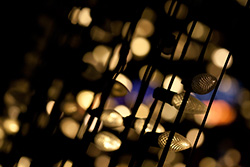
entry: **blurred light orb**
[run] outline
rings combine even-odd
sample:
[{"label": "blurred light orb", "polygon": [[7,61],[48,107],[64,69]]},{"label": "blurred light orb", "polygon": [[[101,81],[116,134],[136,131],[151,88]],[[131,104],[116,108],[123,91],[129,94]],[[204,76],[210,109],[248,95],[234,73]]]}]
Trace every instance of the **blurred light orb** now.
[{"label": "blurred light orb", "polygon": [[15,119],[10,119],[8,118],[4,120],[3,123],[3,127],[6,133],[11,134],[16,134],[19,130],[20,128],[19,121]]},{"label": "blurred light orb", "polygon": [[56,101],[52,100],[48,102],[46,106],[46,112],[50,115],[52,110],[55,103],[55,102]]},{"label": "blurred light orb", "polygon": [[134,38],[133,38],[130,45],[132,53],[133,53],[135,57],[133,58],[138,59],[143,59],[149,52],[151,48],[151,45],[147,38],[141,37],[136,37]]},{"label": "blurred light orb", "polygon": [[103,132],[99,132],[94,138],[94,143],[96,144],[97,148],[98,148],[103,151],[109,152],[114,151],[120,148],[121,144],[121,140],[118,137],[111,133],[106,131],[101,131]]},{"label": "blurred light orb", "polygon": [[232,167],[234,166],[238,166],[241,159],[241,153],[236,149],[232,148],[230,149],[229,149],[223,157],[223,160],[226,166]]},{"label": "blurred light orb", "polygon": [[[186,137],[190,142],[192,146],[193,146],[196,139],[197,135],[199,131],[199,129],[195,128],[191,129],[190,129],[187,134]],[[200,136],[196,147],[198,148],[199,147],[203,144],[204,140],[204,133],[202,132]]]},{"label": "blurred light orb", "polygon": [[[224,68],[223,67],[227,58],[229,54],[229,51],[227,49],[223,48],[220,48],[216,49],[212,52],[211,59],[214,65],[215,65],[220,68]],[[232,65],[233,61],[232,54],[227,65],[227,68],[230,68]]]},{"label": "blurred light orb", "polygon": [[217,167],[217,163],[215,159],[211,157],[206,157],[202,159],[201,160],[199,163],[199,167]]},{"label": "blurred light orb", "polygon": [[[164,77],[162,73],[158,70],[156,69],[153,74],[150,80],[150,81],[149,85],[153,88],[159,87],[160,86],[162,82]],[[146,70],[147,66],[148,65],[144,65],[139,71],[139,76],[140,80],[142,80]]]},{"label": "blurred light orb", "polygon": [[78,93],[76,97],[76,100],[79,106],[85,110],[89,109],[88,108],[91,104],[94,98],[94,92],[89,90],[83,90],[79,92]]},{"label": "blurred light orb", "polygon": [[[183,90],[183,84],[180,82],[182,81],[180,77],[176,76],[170,90],[177,93],[181,93]],[[168,89],[169,85],[170,82],[173,75],[167,75],[164,80],[163,87],[163,88]]]},{"label": "blurred light orb", "polygon": [[73,166],[73,162],[69,160],[67,160],[64,165],[63,167],[72,167]]},{"label": "blurred light orb", "polygon": [[142,103],[139,107],[137,112],[136,113],[135,117],[138,118],[147,118],[147,117],[149,113],[149,107],[146,105]]},{"label": "blurred light orb", "polygon": [[171,122],[173,122],[176,117],[176,116],[178,112],[178,111],[175,107],[170,105],[171,104],[165,103],[162,113],[161,118],[166,121]]},{"label": "blurred light orb", "polygon": [[[223,100],[214,100],[214,101],[210,110],[205,126],[207,128],[212,128],[216,126],[221,126],[231,124],[236,118],[236,112],[232,106],[230,104]],[[201,124],[201,123],[203,119],[203,115],[194,115],[195,122],[199,124]],[[210,103],[208,101],[204,101],[205,105],[206,104]]]},{"label": "blurred light orb", "polygon": [[94,167],[108,167],[111,157],[105,154],[99,156],[95,159],[94,163]]},{"label": "blurred light orb", "polygon": [[93,55],[94,60],[95,60],[99,66],[102,66],[103,70],[102,68],[102,72],[105,71],[108,61],[109,58],[111,54],[111,50],[112,52],[111,48],[104,45],[99,45],[94,48],[92,53]]},{"label": "blurred light orb", "polygon": [[116,82],[115,82],[111,91],[111,95],[115,96],[116,97],[120,97],[125,96],[129,91],[130,93],[133,87],[133,84],[132,83],[128,77],[121,73],[118,76],[117,75]]},{"label": "blurred light orb", "polygon": [[131,111],[130,110],[127,106],[123,105],[119,105],[115,107],[114,110],[118,112],[122,117],[126,117],[130,115],[131,115]]},{"label": "blurred light orb", "polygon": [[117,112],[113,110],[104,110],[102,114],[100,119],[101,119],[102,122],[103,120],[103,125],[107,127],[112,128],[119,127],[123,125],[123,119],[121,115]]},{"label": "blurred light orb", "polygon": [[147,19],[143,19],[143,18],[139,20],[136,27],[135,32],[136,36],[146,37],[150,37],[154,32],[154,25]]},{"label": "blurred light orb", "polygon": [[30,167],[31,163],[31,159],[27,157],[23,156],[19,159],[19,160],[17,164],[17,167]]},{"label": "blurred light orb", "polygon": [[84,7],[86,8],[82,8],[80,11],[79,13],[78,11],[78,24],[84,26],[84,27],[88,27],[92,21],[92,18],[90,14],[91,10],[90,8]]},{"label": "blurred light orb", "polygon": [[81,9],[77,7],[73,7],[68,16],[68,17],[72,24],[77,24],[78,22],[78,17],[81,10],[79,10]]},{"label": "blurred light orb", "polygon": [[80,126],[80,124],[73,119],[71,118],[65,118],[61,120],[60,124],[60,128],[63,134],[67,137],[71,139],[74,139],[76,137],[78,130]]}]

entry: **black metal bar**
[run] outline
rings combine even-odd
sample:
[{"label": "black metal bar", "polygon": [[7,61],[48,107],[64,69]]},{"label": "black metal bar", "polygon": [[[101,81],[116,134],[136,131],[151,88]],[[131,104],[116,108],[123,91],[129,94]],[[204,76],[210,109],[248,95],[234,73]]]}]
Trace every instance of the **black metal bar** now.
[{"label": "black metal bar", "polygon": [[231,56],[231,52],[229,52],[229,53],[226,60],[220,75],[215,88],[210,99],[210,101],[208,105],[207,109],[202,122],[194,144],[192,149],[188,160],[187,163],[186,167],[190,167],[191,166],[191,162],[194,156],[197,145],[202,132],[203,132],[206,121],[209,114],[209,112],[211,108],[212,104],[214,100],[218,89],[224,74],[226,70],[226,68]]}]

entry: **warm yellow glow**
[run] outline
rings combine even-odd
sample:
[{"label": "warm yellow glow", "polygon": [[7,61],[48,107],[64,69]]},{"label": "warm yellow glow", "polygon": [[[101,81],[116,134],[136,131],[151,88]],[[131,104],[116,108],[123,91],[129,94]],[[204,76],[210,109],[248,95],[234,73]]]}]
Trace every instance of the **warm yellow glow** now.
[{"label": "warm yellow glow", "polygon": [[103,111],[103,112],[100,119],[104,122],[103,123],[104,126],[112,128],[122,126],[123,124],[123,119],[121,115],[115,111],[113,110],[107,110]]},{"label": "warm yellow glow", "polygon": [[143,12],[141,17],[142,19],[146,19],[152,22],[154,22],[156,19],[156,12],[152,9],[148,7],[146,7]]},{"label": "warm yellow glow", "polygon": [[46,106],[46,110],[49,115],[50,115],[52,110],[55,103],[56,102],[52,100],[48,102]]},{"label": "warm yellow glow", "polygon": [[114,151],[120,148],[121,142],[121,140],[113,134],[109,132],[105,131],[101,131],[103,132],[100,132],[96,135],[94,139],[94,143],[96,144],[97,148],[98,148],[103,151],[108,151],[106,152]]},{"label": "warm yellow glow", "polygon": [[100,72],[104,72],[106,68],[110,54],[111,54],[111,48],[104,45],[99,45],[94,48],[92,53],[93,55],[94,60],[97,62],[98,66],[100,66],[100,69],[98,68],[100,71]]},{"label": "warm yellow glow", "polygon": [[136,113],[135,117],[138,118],[146,118],[148,115],[149,111],[149,107],[146,105],[142,103],[139,108],[137,112]]},{"label": "warm yellow glow", "polygon": [[80,124],[73,119],[71,118],[65,118],[61,120],[60,124],[60,128],[63,134],[67,137],[73,139],[76,137],[78,130],[80,126]]},{"label": "warm yellow glow", "polygon": [[[190,142],[192,146],[193,146],[196,139],[197,135],[199,131],[200,130],[196,128],[192,128],[194,129],[189,130],[186,136],[186,137]],[[201,146],[203,144],[204,140],[204,133],[202,132],[199,139],[197,144],[197,148]]]},{"label": "warm yellow glow", "polygon": [[78,109],[77,104],[75,102],[71,101],[67,101],[63,103],[62,106],[62,111],[66,114],[70,114],[75,113]]},{"label": "warm yellow glow", "polygon": [[163,120],[171,122],[173,122],[178,112],[178,111],[175,107],[170,105],[171,104],[165,103],[162,113],[162,115],[161,115]]},{"label": "warm yellow glow", "polygon": [[80,8],[76,7],[73,7],[68,16],[68,17],[70,20],[72,24],[77,24],[78,22],[78,17],[80,12]]},{"label": "warm yellow glow", "polygon": [[86,8],[82,8],[80,12],[78,14],[78,24],[84,26],[84,27],[88,27],[92,21],[92,19],[90,14],[91,10],[90,8],[84,7]]},{"label": "warm yellow glow", "polygon": [[27,157],[23,156],[19,159],[17,166],[18,167],[30,167],[31,163],[31,159]]},{"label": "warm yellow glow", "polygon": [[[153,74],[150,81],[149,85],[153,88],[159,87],[160,86],[162,82],[164,77],[162,73],[158,70],[156,69]],[[139,72],[139,78],[142,80],[143,77],[147,67],[147,65],[146,65],[142,67]]]},{"label": "warm yellow glow", "polygon": [[215,159],[211,157],[206,157],[202,159],[199,163],[199,167],[216,167],[217,165],[217,163]]},{"label": "warm yellow glow", "polygon": [[173,167],[185,167],[187,166],[183,163],[179,162],[180,163],[176,163]]},{"label": "warm yellow glow", "polygon": [[[192,34],[192,38],[202,42],[206,42],[205,41],[209,33],[209,27],[198,21],[197,22],[195,26],[194,30]],[[193,21],[189,23],[187,27],[187,31],[189,34],[192,25],[193,23]]]},{"label": "warm yellow glow", "polygon": [[85,110],[90,106],[94,98],[94,92],[93,92],[89,90],[83,90],[81,91],[77,94],[76,99],[77,102],[80,106],[81,107]]},{"label": "warm yellow glow", "polygon": [[143,18],[139,20],[137,24],[137,26],[135,30],[135,34],[136,36],[149,37],[154,33],[154,25],[149,20],[145,19],[143,19]]},{"label": "warm yellow glow", "polygon": [[[188,7],[186,5],[182,4],[181,4],[176,15],[176,18],[181,20],[186,18],[186,17],[188,13]],[[177,3],[177,2],[176,0],[171,11],[169,11],[172,1],[173,0],[169,0],[167,1],[166,2],[164,7],[165,11],[165,12],[170,14],[170,16],[173,16],[173,14],[176,9],[175,10]]]},{"label": "warm yellow glow", "polygon": [[3,138],[4,140],[5,134],[5,133],[3,129],[2,128],[1,126],[0,129],[0,142]]},{"label": "warm yellow glow", "polygon": [[105,154],[103,154],[99,156],[95,159],[94,164],[95,167],[108,167],[111,157]]},{"label": "warm yellow glow", "polygon": [[19,124],[18,120],[12,119],[6,118],[8,119],[5,119],[3,123],[3,127],[6,132],[6,133],[10,134],[14,134],[18,132],[20,127]]},{"label": "warm yellow glow", "polygon": [[64,165],[63,167],[72,167],[73,166],[73,162],[69,160],[67,160]]},{"label": "warm yellow glow", "polygon": [[132,114],[131,113],[131,112],[129,108],[124,105],[119,105],[115,107],[114,110],[118,112],[122,117],[126,117]]},{"label": "warm yellow glow", "polygon": [[[139,134],[140,134],[144,125],[145,120],[143,119],[137,119],[135,122],[135,123],[134,127],[136,132]],[[155,122],[155,120],[150,120],[149,125],[148,123],[146,130],[145,128],[145,132],[151,132],[154,126]],[[160,124],[158,124],[158,126],[156,130],[157,133],[163,133],[165,131],[164,127]]]},{"label": "warm yellow glow", "polygon": [[[174,80],[173,84],[171,88],[171,91],[178,93],[182,92],[183,90],[183,84],[180,82],[182,81],[180,77],[176,76]],[[168,89],[169,84],[172,77],[172,75],[167,75],[165,78],[163,85],[163,88]]]},{"label": "warm yellow glow", "polygon": [[[214,64],[218,67],[221,68],[224,66],[226,60],[229,53],[229,51],[227,49],[223,48],[220,48],[216,49],[212,52],[211,59],[213,63]],[[232,56],[231,56],[229,61],[227,67],[228,68],[232,66],[233,60]]]},{"label": "warm yellow glow", "polygon": [[231,166],[229,167],[233,166],[231,167],[236,166],[238,166],[241,159],[241,153],[236,149],[232,148],[228,150],[227,150],[226,154],[223,156],[223,160],[226,166]]},{"label": "warm yellow glow", "polygon": [[145,38],[141,37],[136,37],[132,39],[130,47],[131,47],[131,50],[135,57],[133,57],[137,59],[141,59],[143,58],[149,53],[151,46],[150,42]]},{"label": "warm yellow glow", "polygon": [[113,35],[109,32],[106,31],[99,27],[94,25],[93,27],[92,25],[90,32],[90,36],[93,41],[102,42],[100,43],[105,43],[109,42],[113,39]]},{"label": "warm yellow glow", "polygon": [[129,92],[131,92],[133,86],[132,83],[129,78],[124,75],[125,74],[120,73],[117,77],[116,79],[117,83],[116,81],[115,84],[113,86],[111,93],[114,96],[124,96]]}]

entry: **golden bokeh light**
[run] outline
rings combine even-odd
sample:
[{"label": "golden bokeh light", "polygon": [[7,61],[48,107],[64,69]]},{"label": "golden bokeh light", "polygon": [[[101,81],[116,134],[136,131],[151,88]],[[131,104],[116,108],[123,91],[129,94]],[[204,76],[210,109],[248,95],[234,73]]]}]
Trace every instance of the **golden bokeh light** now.
[{"label": "golden bokeh light", "polygon": [[104,72],[106,68],[108,61],[109,58],[111,54],[111,48],[104,45],[100,45],[96,46],[93,50],[92,55],[93,53],[93,57],[95,61],[98,65],[100,67],[97,69],[101,71],[99,72]]},{"label": "golden bokeh light", "polygon": [[92,21],[92,18],[90,14],[91,10],[90,8],[84,7],[86,8],[82,8],[78,13],[78,24],[84,26],[84,27],[88,27]]},{"label": "golden bokeh light", "polygon": [[81,9],[77,7],[73,7],[68,16],[68,17],[72,24],[77,24],[78,22],[78,17],[81,10],[79,10]]},{"label": "golden bokeh light", "polygon": [[137,26],[135,30],[135,36],[148,37],[152,36],[153,32],[154,34],[154,28],[155,30],[153,23],[146,19],[143,19],[143,18],[139,20],[137,24]]},{"label": "golden bokeh light", "polygon": [[128,77],[121,73],[117,76],[115,84],[113,86],[111,93],[114,97],[115,96],[119,97],[124,96],[128,93],[131,92],[131,91],[133,87],[132,83]]},{"label": "golden bokeh light", "polygon": [[89,90],[83,90],[79,92],[78,93],[76,97],[76,100],[79,106],[85,110],[89,109],[88,108],[91,104],[94,98],[94,92],[93,92]]},{"label": "golden bokeh light", "polygon": [[9,134],[16,134],[19,130],[20,127],[19,122],[19,121],[15,119],[12,119],[8,118],[4,120],[3,123],[3,127],[6,133]]},{"label": "golden bokeh light", "polygon": [[130,115],[131,115],[131,111],[130,110],[127,106],[123,105],[119,105],[115,107],[114,110],[118,112],[122,117],[126,117]]},{"label": "golden bokeh light", "polygon": [[[190,142],[192,146],[193,146],[196,139],[197,135],[199,131],[199,129],[195,128],[191,129],[190,129],[187,134],[186,137]],[[204,140],[205,137],[203,131],[200,136],[196,147],[198,148],[199,147],[203,144]]]},{"label": "golden bokeh light", "polygon": [[31,163],[31,159],[27,157],[23,156],[19,159],[19,160],[17,164],[17,167],[30,167]]},{"label": "golden bokeh light", "polygon": [[74,139],[76,137],[78,130],[80,126],[80,124],[73,119],[71,118],[65,118],[61,120],[60,124],[60,128],[63,134],[67,137],[71,139]]},{"label": "golden bokeh light", "polygon": [[94,163],[95,167],[108,167],[111,157],[105,154],[103,154],[99,156],[95,159]]},{"label": "golden bokeh light", "polygon": [[56,102],[52,100],[48,102],[46,106],[46,112],[50,115],[52,110],[55,103]]},{"label": "golden bokeh light", "polygon": [[[220,68],[222,68],[223,67],[228,56],[229,52],[227,49],[223,48],[218,48],[216,49],[212,52],[211,59],[214,65],[215,65]],[[233,59],[232,56],[231,56],[227,65],[227,68],[230,68],[231,67],[233,63]]]},{"label": "golden bokeh light", "polygon": [[132,53],[134,54],[134,58],[139,60],[144,58],[149,52],[151,48],[151,45],[147,38],[141,37],[136,37],[134,38],[133,38],[130,45]]},{"label": "golden bokeh light", "polygon": [[147,118],[147,117],[149,113],[149,107],[146,105],[142,103],[138,109],[138,111],[136,113],[135,117],[138,118]]},{"label": "golden bokeh light", "polygon": [[217,163],[215,159],[211,157],[206,157],[202,159],[201,160],[199,163],[199,167],[217,167]]},{"label": "golden bokeh light", "polygon": [[103,132],[99,132],[94,138],[94,142],[97,147],[98,148],[103,151],[107,152],[114,151],[120,148],[121,144],[121,140],[118,137],[111,133],[106,131],[101,131]]}]

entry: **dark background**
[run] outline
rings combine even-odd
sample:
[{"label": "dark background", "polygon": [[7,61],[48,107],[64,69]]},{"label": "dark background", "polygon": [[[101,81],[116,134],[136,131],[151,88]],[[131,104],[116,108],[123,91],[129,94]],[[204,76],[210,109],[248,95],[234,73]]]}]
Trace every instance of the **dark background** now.
[{"label": "dark background", "polygon": [[[120,1],[110,0],[105,1],[101,0],[89,1],[73,1],[45,0],[29,1],[10,1],[2,6],[1,23],[2,30],[1,37],[2,43],[0,72],[1,80],[1,96],[5,92],[11,81],[17,78],[26,77],[34,82],[35,87],[46,83],[43,77],[36,77],[42,74],[46,74],[48,78],[57,76],[64,77],[64,74],[77,72],[83,70],[82,64],[78,62],[82,55],[86,49],[81,47],[61,49],[63,45],[60,45],[59,38],[61,34],[84,34],[85,29],[70,24],[67,15],[73,6],[95,6],[96,9],[109,9],[107,13],[103,14],[98,13],[98,10],[94,10],[93,16],[101,21],[101,18],[119,19],[123,21],[130,21],[133,17],[133,11],[135,7],[133,0],[124,0]],[[222,46],[232,51],[234,61],[232,67],[228,69],[227,73],[237,78],[244,88],[250,89],[250,81],[249,77],[250,67],[249,63],[250,57],[250,10],[241,6],[234,0],[189,0],[185,2],[191,10],[191,16],[221,32],[224,38]],[[242,154],[242,158],[241,165],[247,167],[249,163],[249,129],[246,127],[242,118],[238,117],[234,123],[229,126],[216,128],[212,130],[208,130],[208,134],[204,146],[205,151],[200,154],[201,158],[204,155],[217,156],[222,153],[224,149],[231,146],[239,148]],[[31,73],[25,72],[25,53],[32,50],[35,51],[39,50],[40,55],[38,64],[32,69]],[[89,37],[81,36],[81,46],[88,45]],[[45,38],[44,47],[38,42],[41,38]],[[74,86],[80,89],[82,81],[80,80]],[[213,146],[218,148],[218,152],[213,152]],[[87,87],[95,86],[95,84],[91,85],[85,83]],[[0,106],[3,108],[2,101]]]}]

